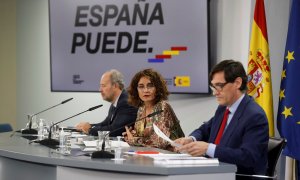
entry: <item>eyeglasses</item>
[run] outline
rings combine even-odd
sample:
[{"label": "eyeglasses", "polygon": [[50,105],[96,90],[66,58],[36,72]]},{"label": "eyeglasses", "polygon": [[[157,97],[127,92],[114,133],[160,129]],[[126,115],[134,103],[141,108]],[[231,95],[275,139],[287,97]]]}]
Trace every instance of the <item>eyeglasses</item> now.
[{"label": "eyeglasses", "polygon": [[225,85],[229,83],[230,82],[227,82],[223,83],[216,83],[215,85],[211,84],[210,87],[213,92],[217,92],[215,91],[220,92],[221,92],[225,86]]},{"label": "eyeglasses", "polygon": [[137,89],[138,91],[142,91],[146,90],[146,89],[150,91],[154,90],[155,87],[153,83],[150,83],[145,86],[141,84],[139,85],[138,85]]}]

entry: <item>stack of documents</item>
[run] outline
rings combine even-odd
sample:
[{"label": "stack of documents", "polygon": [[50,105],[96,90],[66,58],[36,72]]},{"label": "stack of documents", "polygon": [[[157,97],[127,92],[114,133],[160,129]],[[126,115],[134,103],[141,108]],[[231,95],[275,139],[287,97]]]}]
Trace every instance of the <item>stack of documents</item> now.
[{"label": "stack of documents", "polygon": [[166,154],[161,153],[157,154],[150,154],[152,155],[147,154],[146,156],[153,158],[155,164],[159,164],[172,165],[172,164],[177,165],[200,165],[198,164],[205,165],[219,165],[219,163],[218,159],[214,158],[198,157],[193,157],[187,154]]}]

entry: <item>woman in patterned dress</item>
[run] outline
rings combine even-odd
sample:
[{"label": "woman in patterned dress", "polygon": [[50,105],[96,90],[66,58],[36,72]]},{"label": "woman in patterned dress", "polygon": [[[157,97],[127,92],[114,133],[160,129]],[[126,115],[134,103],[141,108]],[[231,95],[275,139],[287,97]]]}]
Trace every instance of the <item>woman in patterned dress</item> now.
[{"label": "woman in patterned dress", "polygon": [[[168,97],[169,93],[167,89],[166,83],[161,75],[157,72],[152,69],[146,69],[137,73],[133,78],[130,84],[128,91],[129,98],[128,100],[131,105],[138,107],[137,120],[132,130],[132,126],[131,128],[126,127],[126,132],[123,133],[125,141],[134,146],[140,146],[153,147],[167,150],[174,151],[174,147],[173,147],[166,141],[161,138],[154,132],[153,127],[153,123],[167,136],[173,140],[185,136],[181,128],[179,121],[176,116],[170,104],[166,101]],[[151,117],[143,118],[152,113],[160,111],[160,110],[164,110],[162,112],[155,115]]]}]

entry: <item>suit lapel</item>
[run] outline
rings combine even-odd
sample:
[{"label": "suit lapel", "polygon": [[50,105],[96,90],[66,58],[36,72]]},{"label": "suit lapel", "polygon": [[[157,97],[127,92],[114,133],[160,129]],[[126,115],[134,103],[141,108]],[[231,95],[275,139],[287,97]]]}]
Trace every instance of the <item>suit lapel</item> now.
[{"label": "suit lapel", "polygon": [[116,108],[115,106],[114,108],[113,103],[110,108],[111,119],[110,123],[111,121],[112,123],[115,118],[117,113],[116,112],[118,111],[118,107],[119,109],[121,102],[122,104],[124,93],[125,93],[123,90],[118,100]]},{"label": "suit lapel", "polygon": [[250,96],[246,95],[245,96],[239,105],[228,126],[225,131],[222,137],[220,144],[227,144],[231,136],[239,124],[241,122],[239,122],[249,101],[249,97]]},{"label": "suit lapel", "polygon": [[220,107],[219,111],[217,113],[216,111],[215,118],[215,123],[213,123],[211,134],[209,142],[210,142],[214,143],[215,140],[219,130],[220,126],[222,122],[223,117],[226,109],[225,105],[224,107]]}]

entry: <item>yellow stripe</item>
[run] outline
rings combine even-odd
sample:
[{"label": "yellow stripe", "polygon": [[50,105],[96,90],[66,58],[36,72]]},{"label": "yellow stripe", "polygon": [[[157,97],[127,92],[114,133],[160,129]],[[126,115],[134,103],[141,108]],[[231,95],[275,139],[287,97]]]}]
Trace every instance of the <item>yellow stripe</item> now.
[{"label": "yellow stripe", "polygon": [[251,37],[250,49],[256,48],[254,49],[261,48],[265,48],[262,50],[267,50],[269,52],[268,42],[267,42],[262,33],[260,29],[256,23],[257,22],[253,21]]},{"label": "yellow stripe", "polygon": [[164,52],[163,50],[163,55],[179,55],[179,51],[177,51],[165,50]]}]

